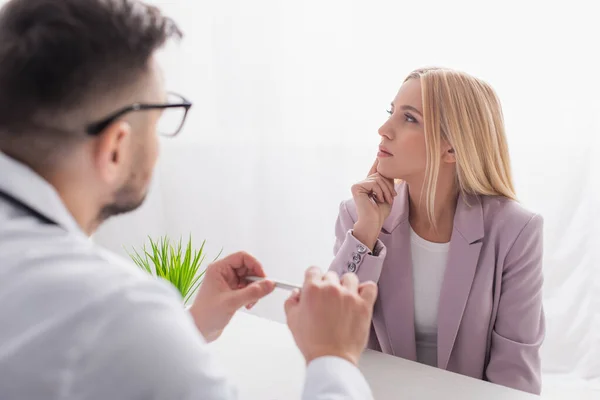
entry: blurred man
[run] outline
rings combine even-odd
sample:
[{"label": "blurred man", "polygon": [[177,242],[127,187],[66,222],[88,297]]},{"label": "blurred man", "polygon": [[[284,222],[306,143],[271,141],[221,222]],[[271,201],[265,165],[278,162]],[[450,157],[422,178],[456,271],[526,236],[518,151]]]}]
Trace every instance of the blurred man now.
[{"label": "blurred man", "polygon": [[[272,281],[248,284],[244,276],[265,274],[259,262],[246,253],[237,253],[211,265],[190,312],[185,311],[174,288],[151,278],[127,262],[96,247],[88,238],[107,218],[136,209],[145,198],[158,152],[157,134],[173,136],[180,132],[191,105],[182,95],[167,95],[154,54],[168,39],[182,36],[177,26],[156,9],[133,0],[11,0],[0,11],[0,322],[0,399],[236,399],[236,392],[207,350],[206,342],[217,338],[238,308],[255,303],[274,289]],[[345,275],[341,282],[335,274],[322,275],[317,268],[308,269],[302,293],[296,293],[285,303],[289,326],[308,363],[304,399],[370,399],[368,386],[356,366],[367,337],[376,290],[375,284],[359,285],[355,275]]]}]

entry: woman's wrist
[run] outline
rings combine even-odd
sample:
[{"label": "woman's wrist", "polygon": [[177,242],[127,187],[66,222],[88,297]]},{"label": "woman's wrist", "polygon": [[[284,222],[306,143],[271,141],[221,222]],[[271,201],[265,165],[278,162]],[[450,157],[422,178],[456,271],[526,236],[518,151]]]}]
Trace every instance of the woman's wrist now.
[{"label": "woman's wrist", "polygon": [[368,224],[358,221],[355,225],[352,233],[355,238],[369,248],[370,251],[373,252],[376,243],[378,239],[381,228],[373,224]]}]

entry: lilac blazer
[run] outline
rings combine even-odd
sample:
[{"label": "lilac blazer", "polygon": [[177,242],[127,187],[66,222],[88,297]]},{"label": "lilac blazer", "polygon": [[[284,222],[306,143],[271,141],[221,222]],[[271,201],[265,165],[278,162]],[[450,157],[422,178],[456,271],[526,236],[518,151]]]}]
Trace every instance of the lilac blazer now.
[{"label": "lilac blazer", "polygon": [[[500,197],[460,196],[456,210],[447,266],[440,296],[438,316],[438,367],[475,378],[537,394],[541,392],[541,371],[539,350],[544,338],[545,322],[542,304],[542,274],[543,222],[541,217],[523,209],[517,202]],[[369,348],[410,360],[416,361],[413,282],[409,226],[409,205],[407,184],[401,183],[396,186],[398,194],[389,216],[384,223],[372,256],[366,253],[365,248],[351,233],[357,217],[355,203],[351,200],[342,203],[336,226],[335,258],[330,268],[338,273],[355,272],[361,281],[371,280],[379,284],[379,296],[375,304]]]}]

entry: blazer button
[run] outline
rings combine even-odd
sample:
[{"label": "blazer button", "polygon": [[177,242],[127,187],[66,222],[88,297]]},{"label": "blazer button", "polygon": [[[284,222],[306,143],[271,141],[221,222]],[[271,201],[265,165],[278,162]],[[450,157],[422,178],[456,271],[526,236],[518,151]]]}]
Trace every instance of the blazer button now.
[{"label": "blazer button", "polygon": [[356,264],[352,262],[351,262],[349,263],[348,264],[348,271],[352,273],[356,272]]},{"label": "blazer button", "polygon": [[367,252],[367,248],[366,247],[362,245],[358,245],[357,248],[357,252],[360,254],[365,254]]},{"label": "blazer button", "polygon": [[361,255],[354,253],[352,259],[354,263],[358,264],[361,260],[362,259]]}]

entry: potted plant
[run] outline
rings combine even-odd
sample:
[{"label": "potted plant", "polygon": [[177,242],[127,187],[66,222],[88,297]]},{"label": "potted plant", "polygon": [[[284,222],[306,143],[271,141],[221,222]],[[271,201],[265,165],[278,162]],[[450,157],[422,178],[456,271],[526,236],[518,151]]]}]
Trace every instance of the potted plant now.
[{"label": "potted plant", "polygon": [[[192,245],[191,234],[184,249],[181,238],[176,242],[172,243],[167,236],[160,237],[157,241],[149,237],[150,249],[147,249],[145,243],[140,253],[134,248],[132,253],[127,252],[135,264],[155,277],[162,278],[168,281],[175,286],[180,293],[184,301],[184,306],[189,303],[201,283],[206,268],[202,266],[206,255],[204,250],[206,241],[205,239],[199,249],[194,249]],[[222,249],[215,259],[216,260],[221,255]]]}]

